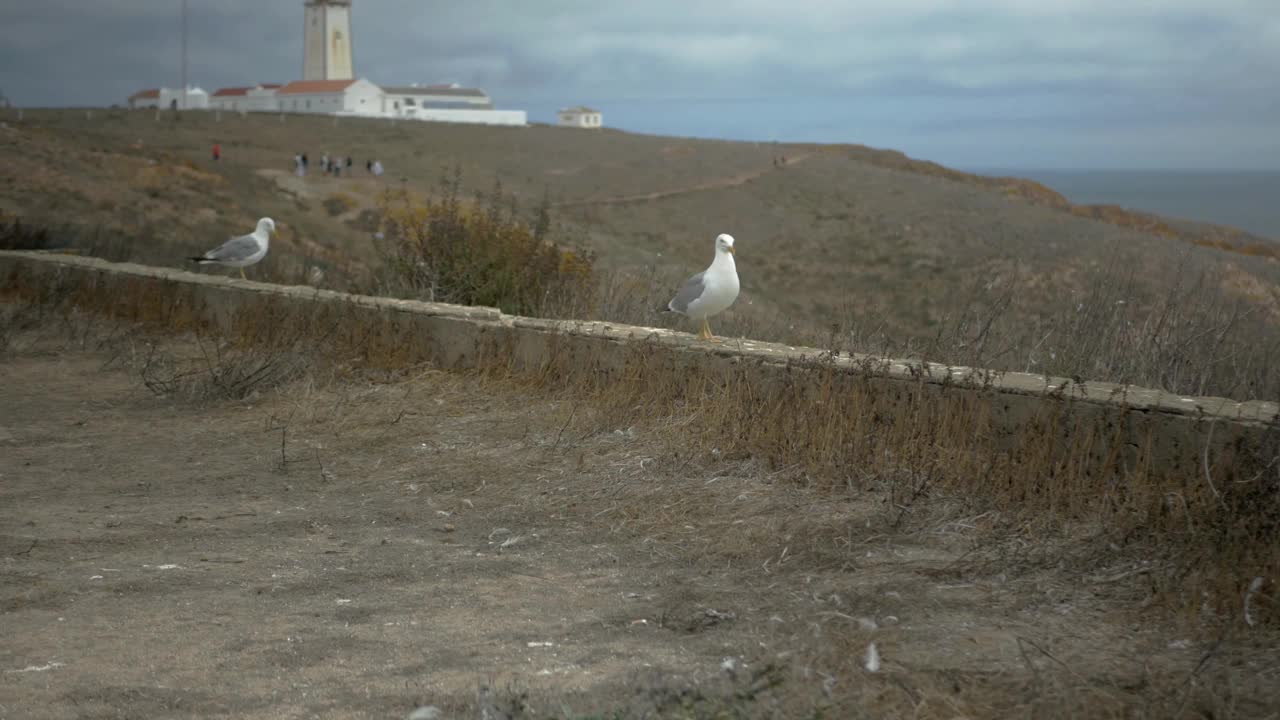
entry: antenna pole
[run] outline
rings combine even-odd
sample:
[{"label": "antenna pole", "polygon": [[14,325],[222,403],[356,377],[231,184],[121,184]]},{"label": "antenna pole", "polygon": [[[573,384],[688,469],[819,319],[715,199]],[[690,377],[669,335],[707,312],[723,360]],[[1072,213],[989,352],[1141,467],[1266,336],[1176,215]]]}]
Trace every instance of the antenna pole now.
[{"label": "antenna pole", "polygon": [[187,0],[182,0],[181,50],[182,55],[181,60],[181,69],[182,79],[180,108],[186,109],[187,105],[188,91],[188,4]]}]

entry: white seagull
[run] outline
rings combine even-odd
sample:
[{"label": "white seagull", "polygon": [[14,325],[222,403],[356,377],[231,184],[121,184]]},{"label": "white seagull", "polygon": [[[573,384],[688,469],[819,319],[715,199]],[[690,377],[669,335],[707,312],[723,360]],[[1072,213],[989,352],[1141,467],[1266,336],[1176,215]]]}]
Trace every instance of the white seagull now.
[{"label": "white seagull", "polygon": [[243,279],[247,279],[243,269],[262,260],[268,252],[270,234],[276,231],[275,222],[270,218],[263,218],[258,221],[255,231],[250,234],[232,238],[220,246],[207,252],[202,256],[189,258],[200,264],[216,264],[239,268]]},{"label": "white seagull", "polygon": [[695,320],[701,320],[700,339],[719,343],[712,335],[707,318],[723,311],[732,305],[739,293],[740,286],[735,264],[734,238],[727,234],[720,234],[715,240],[715,256],[710,266],[704,271],[689,278],[673,299],[667,305],[668,310],[683,314]]}]

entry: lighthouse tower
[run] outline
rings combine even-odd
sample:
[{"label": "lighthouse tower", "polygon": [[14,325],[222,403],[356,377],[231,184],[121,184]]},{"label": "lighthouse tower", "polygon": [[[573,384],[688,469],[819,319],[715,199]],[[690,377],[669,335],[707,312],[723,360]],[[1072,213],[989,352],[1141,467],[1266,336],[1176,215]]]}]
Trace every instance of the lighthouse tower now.
[{"label": "lighthouse tower", "polygon": [[351,35],[351,0],[306,0],[304,19],[304,80],[354,80]]}]

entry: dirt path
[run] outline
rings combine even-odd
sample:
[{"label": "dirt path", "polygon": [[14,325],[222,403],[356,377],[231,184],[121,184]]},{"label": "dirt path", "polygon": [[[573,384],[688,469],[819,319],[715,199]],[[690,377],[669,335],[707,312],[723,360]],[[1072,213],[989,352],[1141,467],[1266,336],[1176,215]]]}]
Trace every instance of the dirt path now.
[{"label": "dirt path", "polygon": [[[297,197],[315,201],[323,200],[326,195],[336,192],[343,192],[359,199],[360,205],[353,212],[374,206],[377,192],[385,187],[385,183],[363,177],[336,179],[321,176],[301,178],[292,173],[274,169],[258,170],[259,175],[272,180],[284,191]],[[600,199],[575,200],[553,203],[551,207],[560,208],[594,205],[604,205],[651,201],[686,194],[740,186],[769,173],[779,171],[803,162],[812,156],[813,152],[798,152],[788,156],[782,164],[678,188]]]},{"label": "dirt path", "polygon": [[[306,177],[298,177],[294,173],[270,168],[255,170],[258,176],[270,181],[284,194],[312,206],[312,214],[324,222],[346,224],[357,220],[364,212],[377,208],[379,193],[386,188],[386,183],[358,173],[353,177],[332,178],[315,171]],[[350,247],[329,247],[305,235],[286,228],[281,236],[285,243],[293,245],[297,254],[319,258],[335,265],[358,271],[367,269],[367,263],[361,255],[352,252]],[[324,206],[325,201],[339,195],[347,205],[336,215]]]},{"label": "dirt path", "polygon": [[784,164],[775,166],[679,188],[609,198],[556,202],[551,206],[560,208],[596,205],[608,205],[650,201],[710,190],[729,188],[743,185],[766,174],[784,169],[800,163],[812,156],[812,152],[799,152],[786,157]]},{"label": "dirt path", "polygon": [[[748,461],[690,457],[642,423],[622,429],[601,425],[585,410],[510,387],[427,370],[394,382],[350,381],[325,386],[306,379],[242,402],[157,397],[122,367],[132,345],[91,352],[23,334],[0,362],[0,718],[159,717],[404,717],[415,707],[433,703],[451,717],[482,717],[483,707],[506,707],[517,718],[704,702],[711,708],[744,706],[752,718],[781,702],[786,718],[820,705],[842,717],[856,705],[883,717],[1169,717],[1180,702],[1189,715],[1231,705],[1235,716],[1262,715],[1270,671],[1258,651],[1214,649],[1212,663],[1202,659],[1209,644],[1135,621],[1114,604],[1123,584],[1093,585],[1049,567],[1033,569],[1005,560],[982,572],[959,572],[976,519],[894,529],[884,496],[869,492],[836,497],[807,491]],[[779,689],[752,691],[770,664],[781,668]],[[874,641],[882,665],[868,673],[866,651]],[[525,702],[539,713],[509,709]],[[1204,684],[1186,685],[1194,670]]]}]

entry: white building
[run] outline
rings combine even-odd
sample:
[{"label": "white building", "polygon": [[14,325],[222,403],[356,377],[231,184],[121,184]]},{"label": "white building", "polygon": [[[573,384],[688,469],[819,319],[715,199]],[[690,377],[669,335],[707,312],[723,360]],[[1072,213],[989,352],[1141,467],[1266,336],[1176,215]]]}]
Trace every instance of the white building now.
[{"label": "white building", "polygon": [[303,80],[351,80],[355,78],[352,48],[351,15],[351,0],[306,0],[304,7],[304,57]]},{"label": "white building", "polygon": [[439,85],[381,86],[384,94],[383,112],[400,117],[413,117],[419,109],[447,109],[492,110],[494,106],[490,98],[481,90],[453,85]]},{"label": "white building", "polygon": [[128,106],[132,109],[155,108],[159,106],[160,89],[155,88],[138,91],[128,98]]},{"label": "white building", "polygon": [[[160,88],[140,91],[129,98],[129,106],[135,108],[215,109],[236,112],[281,112],[423,120],[427,121],[518,126],[528,125],[526,111],[495,109],[493,101],[484,91],[455,85],[403,86],[380,87],[365,79],[356,79],[352,51],[351,0],[304,0],[304,58],[303,79],[282,85],[264,84],[219,89],[212,97],[197,87],[184,91]],[[595,113],[594,122],[589,117],[583,127],[599,126],[599,113]]]},{"label": "white building", "polygon": [[203,110],[209,108],[209,94],[204,90],[198,87],[187,87],[185,93],[180,89],[160,88],[159,93],[159,107],[164,108],[176,108],[182,110]]},{"label": "white building", "polygon": [[602,127],[602,112],[588,107],[580,106],[561,109],[558,113],[559,125],[568,127],[591,128],[597,128]]},{"label": "white building", "polygon": [[381,115],[383,92],[379,87],[365,79],[353,80],[307,80],[290,82],[275,92],[278,111],[285,112],[331,114]]},{"label": "white building", "polygon": [[142,90],[131,95],[128,99],[128,104],[131,109],[149,108],[208,109],[209,105],[209,96],[207,92],[197,87],[188,87],[184,97],[182,89],[164,88]]},{"label": "white building", "polygon": [[209,98],[209,105],[211,109],[230,111],[278,111],[276,96],[277,91],[284,86],[280,84],[262,83],[251,87],[236,87],[219,89]]},{"label": "white building", "polygon": [[437,85],[383,86],[383,99],[381,107],[383,116],[428,121],[499,125],[515,125],[522,126],[527,124],[527,114],[523,111],[495,109],[492,100],[483,90],[461,87],[457,84]]}]

